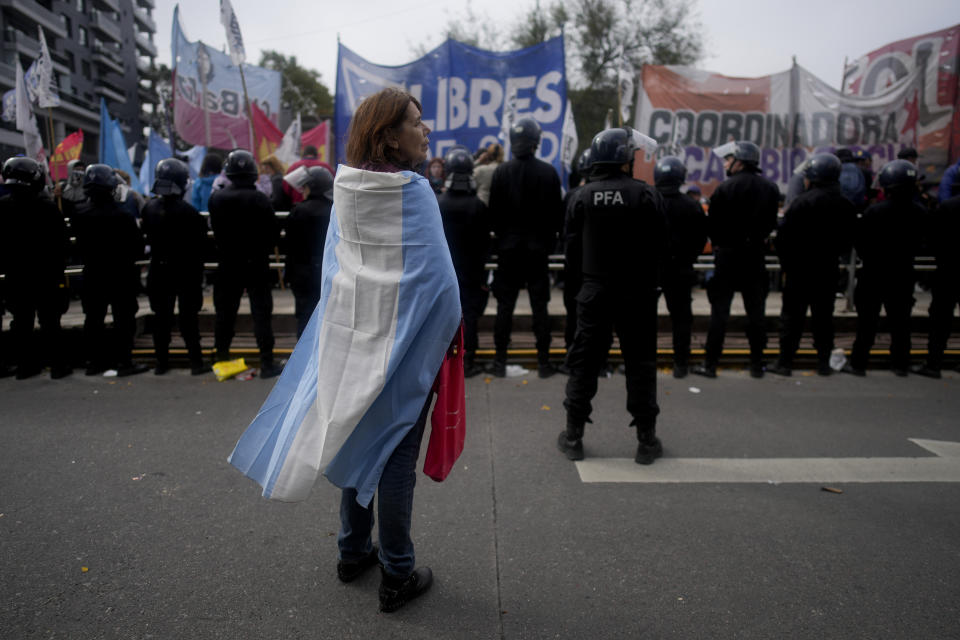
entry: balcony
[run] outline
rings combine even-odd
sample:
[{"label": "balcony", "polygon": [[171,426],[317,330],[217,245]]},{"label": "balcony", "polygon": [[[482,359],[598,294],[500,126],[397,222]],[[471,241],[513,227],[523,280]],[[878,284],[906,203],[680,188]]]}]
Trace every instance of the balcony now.
[{"label": "balcony", "polygon": [[126,104],[127,100],[125,95],[116,91],[102,83],[95,87],[94,92],[102,96],[107,99],[120,104]]},{"label": "balcony", "polygon": [[155,0],[136,0],[136,4],[142,7],[150,9],[155,9]]},{"label": "balcony", "polygon": [[118,43],[122,42],[122,31],[120,25],[105,13],[100,11],[94,11],[92,19],[90,23],[91,27],[114,42]]},{"label": "balcony", "polygon": [[63,38],[67,38],[67,32],[58,15],[46,9],[37,2],[30,0],[0,0],[0,7],[20,15],[29,20],[42,26],[50,32],[58,37]]},{"label": "balcony", "polygon": [[139,75],[143,76],[152,73],[153,69],[150,58],[136,57],[136,64],[137,70]]},{"label": "balcony", "polygon": [[119,0],[94,0],[93,4],[105,10],[119,13],[121,9]]},{"label": "balcony", "polygon": [[159,104],[159,99],[155,91],[142,87],[138,87],[138,96],[141,102],[142,103]]},{"label": "balcony", "polygon": [[144,33],[137,33],[135,36],[136,45],[139,52],[152,58],[154,58],[158,55],[158,51],[156,47]]},{"label": "balcony", "polygon": [[123,65],[117,61],[111,56],[109,54],[101,53],[94,53],[91,57],[92,61],[104,68],[118,74],[123,75],[125,71]]},{"label": "balcony", "polygon": [[[39,56],[40,48],[39,40],[31,37],[9,26],[3,31],[3,38],[4,48],[22,55],[31,59],[35,59]],[[71,74],[72,72],[65,64],[54,58],[54,54],[51,51],[51,60],[53,68],[62,74]]]},{"label": "balcony", "polygon": [[149,14],[145,9],[134,7],[133,11],[133,15],[136,23],[144,29],[141,30],[151,33],[156,33],[156,24]]}]

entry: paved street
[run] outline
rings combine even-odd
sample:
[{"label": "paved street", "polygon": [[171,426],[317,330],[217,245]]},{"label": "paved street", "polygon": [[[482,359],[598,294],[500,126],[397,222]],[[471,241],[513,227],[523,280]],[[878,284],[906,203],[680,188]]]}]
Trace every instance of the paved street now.
[{"label": "paved street", "polygon": [[[439,485],[420,474],[413,522],[419,562],[433,567],[437,580],[432,592],[393,615],[378,614],[375,573],[344,586],[335,577],[338,492],[322,478],[307,502],[291,505],[263,501],[256,486],[226,464],[226,456],[272,386],[272,381],[198,379],[179,369],[162,378],[147,373],[129,380],[75,375],[64,381],[0,379],[0,638],[265,638],[924,638],[957,638],[960,616],[960,484],[949,480],[960,461],[949,444],[927,449],[910,440],[960,442],[960,374],[949,372],[939,381],[872,370],[865,379],[843,376],[750,379],[743,370],[722,370],[717,380],[660,376],[661,436],[669,457],[649,468],[649,477],[590,477],[554,449],[562,424],[563,378],[468,379],[468,448],[447,481]],[[602,380],[585,441],[587,461],[606,473],[634,454],[635,441],[624,408],[623,376]],[[651,478],[668,465],[710,465],[721,477],[702,482]],[[798,465],[781,459],[844,459],[816,466],[815,482],[785,482]],[[857,481],[860,465],[881,476],[894,467],[907,467],[896,482]],[[919,483],[910,468],[942,467],[946,480]],[[754,476],[731,482],[727,473],[766,460]]]}]

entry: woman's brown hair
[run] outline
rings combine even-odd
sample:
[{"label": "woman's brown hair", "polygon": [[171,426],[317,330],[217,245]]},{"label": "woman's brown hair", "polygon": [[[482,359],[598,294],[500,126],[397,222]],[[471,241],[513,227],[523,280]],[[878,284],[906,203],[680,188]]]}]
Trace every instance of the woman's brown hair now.
[{"label": "woman's brown hair", "polygon": [[357,108],[351,120],[346,147],[347,162],[351,167],[358,168],[367,163],[384,164],[391,161],[392,151],[387,143],[387,135],[390,130],[400,127],[403,122],[408,105],[411,101],[422,113],[422,106],[416,98],[406,91],[391,87],[382,90],[365,98]]}]

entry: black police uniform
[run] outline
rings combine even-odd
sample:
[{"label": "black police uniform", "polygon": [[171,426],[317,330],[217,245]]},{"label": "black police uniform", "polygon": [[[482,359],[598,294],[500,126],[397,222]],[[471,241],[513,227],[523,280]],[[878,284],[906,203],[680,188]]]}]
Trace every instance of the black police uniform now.
[{"label": "black police uniform", "polygon": [[[44,362],[50,363],[52,377],[60,377],[70,372],[62,341],[60,320],[67,304],[63,269],[68,243],[64,219],[54,202],[44,194],[22,192],[18,190],[0,198],[0,272],[6,275],[4,284],[6,305],[13,317],[10,338],[18,378],[25,378],[39,373]],[[34,342],[34,319],[40,321],[40,345]]]},{"label": "black police uniform", "polygon": [[484,266],[490,243],[490,224],[487,208],[477,196],[475,191],[453,185],[437,198],[445,234],[458,280],[464,327],[465,370],[470,370],[478,345],[478,321],[485,309],[489,295],[486,285],[486,271]]},{"label": "black police uniform", "polygon": [[777,233],[776,246],[785,278],[782,300],[779,364],[789,370],[799,344],[808,307],[811,311],[814,345],[818,354],[819,372],[829,374],[829,359],[834,343],[833,311],[840,256],[847,255],[852,245],[856,214],[854,206],[843,194],[838,183],[814,185],[795,199],[787,209]]},{"label": "black police uniform", "polygon": [[269,198],[250,184],[235,184],[213,193],[209,202],[210,221],[218,251],[218,269],[214,288],[216,360],[220,361],[228,359],[240,302],[244,289],[248,292],[257,345],[264,368],[273,364],[274,337],[271,324],[273,304],[271,291],[272,275],[269,264],[279,236],[279,229]]},{"label": "black police uniform", "polygon": [[863,264],[859,272],[854,296],[858,317],[857,333],[850,360],[850,368],[861,373],[865,369],[877,330],[881,305],[885,309],[891,338],[891,366],[901,376],[908,370],[910,351],[910,315],[913,303],[914,262],[921,249],[923,228],[927,222],[925,209],[913,202],[911,191],[904,190],[887,194],[887,199],[868,208],[857,224],[855,235],[855,248]]},{"label": "black police uniform", "polygon": [[679,193],[679,185],[657,187],[663,199],[669,235],[669,256],[662,279],[662,289],[671,320],[675,372],[687,368],[689,359],[693,316],[691,289],[696,279],[693,264],[702,252],[707,240],[707,221],[702,207],[686,194]]},{"label": "black police uniform", "polygon": [[513,159],[498,166],[493,175],[489,206],[492,225],[497,238],[498,267],[493,280],[493,292],[498,304],[494,335],[497,362],[503,364],[510,341],[514,309],[520,289],[526,284],[531,303],[538,360],[542,365],[548,363],[551,337],[548,310],[550,287],[548,260],[550,250],[554,247],[563,222],[562,192],[559,178],[551,165],[530,155]]},{"label": "black police uniform", "polygon": [[711,316],[707,339],[705,363],[706,367],[715,367],[721,355],[733,294],[740,290],[747,316],[747,333],[751,354],[751,367],[753,371],[762,370],[763,350],[766,344],[765,315],[765,301],[767,290],[767,276],[765,268],[765,242],[776,225],[779,202],[779,191],[775,184],[760,175],[758,169],[748,166],[719,185],[711,197],[707,223],[714,254],[714,275],[707,285],[708,296],[711,304]]},{"label": "black police uniform", "polygon": [[324,246],[331,213],[332,202],[322,194],[311,192],[310,196],[293,207],[286,221],[286,262],[285,279],[289,283],[294,294],[298,338],[301,336],[320,298]]},{"label": "black police uniform", "polygon": [[141,214],[142,228],[151,251],[151,258],[147,281],[147,287],[151,308],[155,314],[153,337],[159,373],[167,368],[175,303],[179,303],[179,330],[186,346],[192,366],[196,372],[203,367],[198,321],[198,315],[202,305],[203,265],[208,243],[206,221],[193,206],[187,203],[178,195],[153,198],[145,206]]},{"label": "black police uniform", "polygon": [[611,331],[616,330],[625,363],[627,408],[638,428],[638,439],[652,438],[659,409],[656,398],[657,303],[659,274],[664,261],[667,229],[662,199],[655,189],[618,171],[607,173],[595,167],[594,180],[581,188],[568,229],[568,251],[582,256],[581,269],[583,280],[578,296],[578,323],[573,345],[566,359],[571,373],[566,386],[567,440],[579,440],[592,411],[591,401],[597,390],[597,376],[606,357]]},{"label": "black police uniform", "polygon": [[[85,316],[84,333],[88,357],[88,374],[94,374],[116,364],[120,374],[132,370],[132,348],[136,330],[137,294],[140,289],[140,268],[135,262],[143,258],[144,246],[142,235],[135,219],[123,211],[110,192],[92,197],[88,202],[78,205],[71,222],[83,266],[82,303]],[[105,339],[105,316],[109,305],[112,313],[115,337],[112,344],[108,345]]]},{"label": "black police uniform", "polygon": [[565,258],[565,266],[563,276],[563,301],[566,313],[565,322],[565,347],[569,353],[574,340],[577,323],[577,303],[576,298],[582,284],[582,277],[581,268],[582,258],[580,246],[571,246],[568,240],[570,226],[574,213],[575,205],[578,200],[583,184],[570,190],[564,198],[564,223],[562,231],[562,247]]},{"label": "black police uniform", "polygon": [[960,254],[956,249],[956,243],[960,235],[960,196],[955,196],[943,202],[931,218],[931,231],[929,245],[936,256],[937,266],[932,285],[932,299],[929,311],[930,325],[926,370],[939,375],[942,365],[944,351],[951,332],[954,309],[960,302]]}]

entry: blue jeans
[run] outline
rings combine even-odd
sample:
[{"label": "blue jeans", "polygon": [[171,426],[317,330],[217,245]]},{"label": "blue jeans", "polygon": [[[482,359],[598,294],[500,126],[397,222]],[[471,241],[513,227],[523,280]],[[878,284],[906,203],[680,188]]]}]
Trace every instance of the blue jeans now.
[{"label": "blue jeans", "polygon": [[[412,573],[415,567],[414,547],[410,534],[414,487],[416,483],[416,466],[419,456],[420,447],[432,395],[427,401],[416,423],[394,451],[385,466],[379,482],[377,500],[379,523],[378,532],[380,545],[379,558],[388,575],[404,578]],[[372,531],[375,520],[371,503],[365,508],[357,503],[357,491],[353,489],[343,489],[340,508],[341,527],[338,537],[340,559],[347,562],[356,561],[369,554],[372,548]]]}]

